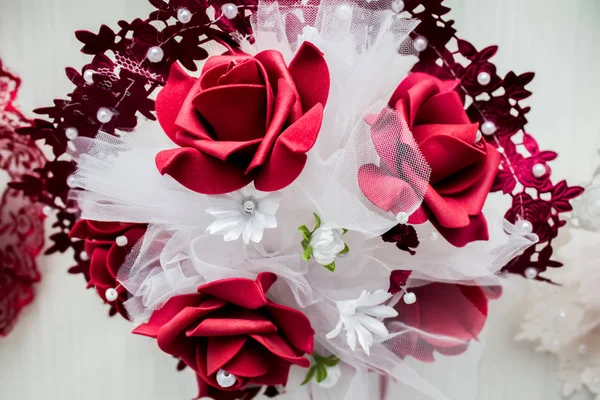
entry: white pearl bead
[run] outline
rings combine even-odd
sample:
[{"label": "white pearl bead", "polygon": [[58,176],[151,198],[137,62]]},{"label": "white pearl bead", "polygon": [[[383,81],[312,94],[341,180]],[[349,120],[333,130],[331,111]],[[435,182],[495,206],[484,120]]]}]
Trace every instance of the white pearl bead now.
[{"label": "white pearl bead", "polygon": [[415,294],[411,292],[406,292],[403,297],[403,301],[408,305],[414,304],[415,303],[417,299]]},{"label": "white pearl bead", "polygon": [[88,254],[85,250],[80,252],[80,259],[83,261],[89,261],[89,259],[90,259]]},{"label": "white pearl bead", "polygon": [[409,215],[405,212],[399,212],[396,216],[396,221],[400,224],[405,224],[407,223],[409,219]]},{"label": "white pearl bead", "polygon": [[127,245],[128,244],[128,240],[127,237],[123,236],[118,236],[116,239],[116,243],[119,247],[123,247]]},{"label": "white pearl bead", "polygon": [[258,205],[254,199],[250,198],[246,199],[242,202],[242,209],[245,213],[249,215],[253,215],[256,211],[258,207]]},{"label": "white pearl bead", "polygon": [[192,18],[192,13],[186,8],[179,8],[177,12],[177,20],[183,24],[186,24],[190,22]]},{"label": "white pearl bead", "polygon": [[232,387],[236,383],[237,379],[235,375],[228,372],[222,369],[220,369],[217,373],[216,378],[217,382],[221,387],[226,388]]},{"label": "white pearl bead", "polygon": [[341,21],[347,21],[351,19],[352,17],[352,8],[347,4],[342,4],[338,6],[337,5],[335,12],[337,18]]},{"label": "white pearl bead", "polygon": [[153,63],[158,63],[162,61],[164,57],[164,51],[158,46],[154,46],[149,48],[146,55],[148,60]]},{"label": "white pearl bead", "polygon": [[491,76],[489,73],[485,72],[481,72],[478,76],[477,79],[478,83],[483,86],[484,86],[488,85],[491,81]]},{"label": "white pearl bead", "polygon": [[476,135],[475,142],[475,143],[479,143],[482,139],[482,135],[480,131],[478,131]]},{"label": "white pearl bead", "polygon": [[76,147],[72,141],[68,141],[67,144],[67,149],[71,152],[73,153],[76,152],[77,148]]},{"label": "white pearl bead", "polygon": [[112,302],[118,299],[118,293],[116,289],[114,288],[110,288],[105,291],[105,297],[107,301]]},{"label": "white pearl bead", "polygon": [[67,179],[67,184],[70,188],[74,188],[78,186],[77,185],[75,178],[71,176],[70,175]]},{"label": "white pearl bead", "polygon": [[110,122],[113,117],[113,112],[109,109],[105,107],[100,107],[97,113],[97,117],[98,121],[104,124]]},{"label": "white pearl bead", "polygon": [[396,0],[392,1],[392,6],[391,4],[392,9],[395,13],[399,13],[403,11],[405,7],[405,5],[404,1],[400,0]]},{"label": "white pearl bead", "polygon": [[536,163],[532,168],[532,174],[537,178],[539,178],[543,176],[547,173],[547,169],[545,165],[541,163]]},{"label": "white pearl bead", "polygon": [[438,240],[440,235],[439,234],[438,232],[432,231],[429,235],[429,240],[434,241]]},{"label": "white pearl bead", "polygon": [[567,313],[564,311],[560,311],[558,315],[560,317],[558,318],[565,319],[567,317]]},{"label": "white pearl bead", "polygon": [[534,279],[536,278],[538,274],[538,270],[534,267],[529,267],[525,269],[525,275],[527,279]]},{"label": "white pearl bead", "polygon": [[53,210],[54,209],[50,206],[49,205],[45,205],[42,210],[43,214],[46,216],[48,216],[52,214]]},{"label": "white pearl bead", "polygon": [[428,45],[428,39],[422,36],[418,36],[414,41],[414,43],[413,44],[416,51],[421,52],[427,49]]},{"label": "white pearl bead", "polygon": [[481,129],[482,133],[487,136],[492,135],[496,132],[497,128],[494,122],[490,121],[486,121],[482,124]]},{"label": "white pearl bead", "polygon": [[228,19],[235,19],[238,14],[238,9],[235,4],[231,3],[227,3],[222,5],[221,9],[224,16]]},{"label": "white pearl bead", "polygon": [[90,69],[89,69],[84,72],[83,77],[86,82],[90,84],[94,83],[93,78],[95,71]]},{"label": "white pearl bead", "polygon": [[78,137],[78,131],[76,128],[72,127],[69,127],[65,129],[65,133],[66,137],[70,140],[73,140]]},{"label": "white pearl bead", "polygon": [[532,223],[526,220],[518,220],[515,224],[518,229],[527,233],[531,233],[533,230],[533,228]]},{"label": "white pearl bead", "polygon": [[496,149],[498,153],[503,154],[504,154],[505,150],[503,147],[499,147]]}]

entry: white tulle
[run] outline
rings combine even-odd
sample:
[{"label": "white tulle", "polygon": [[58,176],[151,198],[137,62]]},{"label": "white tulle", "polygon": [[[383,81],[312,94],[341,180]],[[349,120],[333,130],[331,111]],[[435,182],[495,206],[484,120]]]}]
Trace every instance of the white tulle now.
[{"label": "white tulle", "polygon": [[[344,337],[326,338],[340,320],[336,303],[359,298],[363,290],[372,293],[388,290],[390,270],[400,269],[413,271],[408,288],[436,281],[469,284],[496,284],[498,272],[508,261],[538,240],[536,236],[519,231],[501,217],[488,216],[490,241],[471,243],[459,250],[437,235],[431,223],[415,226],[421,242],[416,255],[412,256],[381,240],[380,236],[397,224],[395,213],[382,211],[366,198],[358,183],[358,169],[365,164],[380,165],[381,161],[371,138],[371,128],[364,119],[367,114],[380,113],[393,90],[408,72],[415,60],[397,52],[418,22],[399,18],[392,10],[372,11],[338,1],[326,0],[319,6],[280,6],[276,3],[261,3],[253,21],[255,43],[243,42],[241,47],[251,54],[268,48],[279,50],[289,61],[301,42],[310,41],[321,49],[330,69],[331,88],[318,139],[300,176],[288,187],[273,194],[279,201],[276,229],[271,223],[260,237],[250,231],[247,244],[242,240],[224,241],[222,236],[212,235],[215,219],[207,210],[227,209],[229,198],[199,194],[186,189],[170,177],[158,174],[154,161],[159,151],[176,147],[162,131],[158,123],[146,123],[120,138],[100,133],[95,139],[80,137],[73,141],[78,169],[68,182],[77,189],[71,195],[79,204],[82,218],[101,221],[139,222],[149,224],[146,234],[136,245],[119,272],[118,280],[132,295],[125,305],[134,324],[146,321],[152,313],[174,295],[194,292],[199,285],[219,279],[235,277],[255,278],[258,273],[269,271],[280,276],[268,295],[276,302],[303,310],[315,328],[317,344],[342,359],[345,368],[356,372],[352,379],[341,378],[348,387],[331,389],[315,388],[314,399],[368,399],[366,372],[377,371],[416,389],[437,400],[448,399],[391,350],[389,342],[372,341],[368,354],[362,349],[351,350]],[[314,261],[303,261],[299,226],[309,224],[314,220],[313,213],[317,213],[328,227],[349,229],[343,240],[350,249],[348,254],[336,258],[336,269],[333,273]],[[420,179],[411,183],[416,193],[399,200],[401,211],[409,214],[419,207],[426,189],[430,170],[423,156],[414,149],[397,155],[418,168]],[[407,126],[389,109],[380,115],[387,130],[397,132],[399,137],[413,138]],[[289,39],[284,20],[289,13],[307,21],[311,12],[315,22],[314,26],[305,26],[298,37]],[[396,152],[395,143],[390,139],[390,151]],[[398,331],[394,338],[402,338],[403,331]]]}]

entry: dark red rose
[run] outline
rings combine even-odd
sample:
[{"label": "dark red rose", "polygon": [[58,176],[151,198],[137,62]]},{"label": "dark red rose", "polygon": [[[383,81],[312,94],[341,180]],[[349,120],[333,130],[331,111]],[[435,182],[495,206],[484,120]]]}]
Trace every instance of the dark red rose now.
[{"label": "dark red rose", "polygon": [[[84,239],[84,249],[89,258],[89,286],[95,287],[101,298],[107,303],[112,304],[123,317],[127,319],[127,313],[123,305],[128,296],[127,290],[117,282],[117,275],[128,253],[144,234],[146,229],[146,225],[114,222],[105,222],[85,220],[79,220],[73,227],[70,233],[70,237]],[[116,289],[118,294],[117,300],[111,302],[106,299],[106,291],[111,288]],[[125,237],[128,242],[123,246],[119,246],[116,239],[121,236]]]},{"label": "dark red rose", "polygon": [[447,355],[457,355],[466,351],[471,340],[476,340],[483,328],[487,318],[488,308],[488,297],[495,298],[499,295],[497,290],[489,291],[489,297],[487,289],[476,286],[439,283],[432,283],[420,287],[410,288],[411,292],[415,293],[417,301],[413,304],[408,305],[401,301],[394,307],[400,315],[388,323],[391,332],[395,331],[394,324],[399,323],[419,330],[410,332],[402,339],[402,345],[393,347],[394,351],[401,357],[411,356],[425,362],[434,362],[434,351]]},{"label": "dark red rose", "polygon": [[159,94],[156,103],[157,117],[166,134],[180,147],[160,152],[155,159],[160,173],[170,175],[187,188],[203,194],[221,194],[237,190],[254,181],[257,190],[274,191],[285,187],[294,181],[303,169],[307,158],[306,153],[314,145],[321,126],[323,109],[329,93],[329,71],[321,52],[310,43],[303,43],[288,67],[280,52],[272,50],[263,51],[253,57],[248,55],[227,55],[211,57],[206,62],[199,79],[190,77],[177,63],[173,65],[167,84]]},{"label": "dark red rose", "polygon": [[422,207],[411,215],[409,222],[415,224],[423,223],[429,219],[449,242],[456,246],[463,246],[472,241],[488,239],[487,223],[482,213],[482,209],[498,171],[500,156],[494,148],[483,140],[477,141],[478,124],[470,122],[458,93],[454,91],[459,81],[442,81],[432,76],[421,73],[412,73],[398,87],[391,97],[389,104],[406,120],[418,147],[432,169],[429,184]]},{"label": "dark red rose", "polygon": [[[222,390],[239,390],[248,385],[285,385],[292,364],[308,368],[311,362],[302,355],[312,353],[314,342],[314,332],[307,317],[299,311],[273,303],[267,299],[265,294],[278,277],[271,273],[261,273],[255,281],[243,278],[232,278],[213,282],[199,287],[198,293],[176,296],[168,300],[164,306],[153,313],[149,322],[136,328],[135,333],[156,338],[159,346],[163,351],[181,359],[198,374],[201,379],[210,385]],[[233,386],[222,388],[217,381],[217,375],[222,370],[237,377]]]}]

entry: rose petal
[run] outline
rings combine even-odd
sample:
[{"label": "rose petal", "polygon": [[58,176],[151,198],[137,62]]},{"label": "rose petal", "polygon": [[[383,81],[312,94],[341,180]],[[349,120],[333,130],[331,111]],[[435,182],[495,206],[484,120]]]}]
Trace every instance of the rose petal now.
[{"label": "rose petal", "polygon": [[208,294],[221,299],[225,301],[247,309],[257,309],[263,307],[268,303],[262,287],[255,281],[245,278],[230,278],[212,282],[199,287],[197,292]]},{"label": "rose petal", "polygon": [[329,94],[330,86],[330,76],[327,64],[321,51],[310,42],[303,42],[289,65],[289,70],[301,99],[303,110],[305,112],[311,109],[317,104],[325,106]]},{"label": "rose petal", "polygon": [[322,105],[317,104],[281,134],[277,140],[270,157],[260,170],[255,180],[255,186],[258,190],[267,192],[279,190],[287,186],[293,182],[303,170],[307,157],[305,153],[311,149],[315,142],[321,127],[323,111]]},{"label": "rose petal", "polygon": [[249,141],[216,141],[199,139],[192,135],[181,130],[177,135],[178,144],[183,147],[192,147],[198,149],[203,153],[211,156],[223,161],[229,160],[236,163],[237,159],[232,159],[232,156],[239,157],[239,163],[240,167],[245,167],[252,158],[263,139],[261,138]]},{"label": "rose petal", "polygon": [[484,214],[479,214],[474,216],[469,216],[469,223],[467,226],[458,228],[448,228],[441,226],[435,221],[432,222],[436,228],[445,239],[455,247],[463,247],[471,242],[481,240],[489,240],[489,235],[487,223]]},{"label": "rose petal", "polygon": [[292,346],[306,354],[312,354],[314,345],[314,337],[315,333],[307,317],[300,311],[271,302],[266,307],[276,324],[283,333]]},{"label": "rose petal", "polygon": [[186,98],[197,81],[188,75],[181,67],[178,62],[174,62],[170,70],[169,78],[163,89],[158,93],[156,101],[156,112],[159,123],[167,135],[173,140],[178,129],[175,123],[178,116],[182,111],[185,113],[186,109],[182,107]]},{"label": "rose petal", "polygon": [[261,344],[272,353],[281,358],[293,364],[306,368],[310,367],[310,362],[307,358],[297,355],[288,342],[278,334],[264,334],[260,335],[251,335],[251,337]]},{"label": "rose petal", "polygon": [[415,118],[414,125],[431,124],[447,124],[470,125],[471,122],[465,110],[462,102],[458,93],[454,91],[443,92],[433,96],[423,103],[419,109]]},{"label": "rose petal", "polygon": [[264,137],[266,130],[267,101],[265,85],[243,85],[236,85],[218,86],[201,92],[193,99],[193,105],[207,122],[211,126],[215,140],[224,141],[248,141]]},{"label": "rose petal", "polygon": [[167,174],[171,176],[181,184],[189,189],[199,193],[208,194],[222,194],[231,192],[240,189],[250,183],[253,178],[251,175],[245,175],[244,170],[233,163],[224,162],[213,157],[206,155],[195,149],[191,148],[177,148],[159,152],[156,157],[156,164],[158,169],[161,174]]},{"label": "rose petal", "polygon": [[412,186],[406,182],[398,178],[385,169],[372,164],[368,164],[360,167],[358,173],[358,178],[359,186],[366,197],[376,206],[386,212],[391,211],[395,213],[403,211],[402,206],[407,203],[419,204],[417,196]]},{"label": "rose petal", "polygon": [[249,334],[273,333],[277,332],[277,326],[265,318],[260,316],[255,313],[251,313],[245,318],[239,318],[227,316],[220,318],[216,318],[212,316],[205,319],[193,328],[188,330],[185,334],[189,337],[220,336],[228,336]]},{"label": "rose petal", "polygon": [[470,223],[469,216],[465,209],[455,200],[450,197],[442,197],[430,186],[425,195],[424,201],[435,218],[435,221],[441,226],[448,228],[462,228],[468,226]]},{"label": "rose petal", "polygon": [[262,75],[259,69],[257,61],[252,58],[249,58],[235,63],[232,68],[218,79],[217,85],[222,86],[227,85],[248,84],[264,86],[265,83]]},{"label": "rose petal", "polygon": [[115,278],[109,272],[106,264],[109,251],[108,249],[99,248],[91,254],[90,263],[90,281],[99,289],[99,293],[103,296],[102,291],[114,286],[115,282]]},{"label": "rose petal", "polygon": [[282,385],[286,386],[287,382],[291,365],[290,363],[278,358],[274,358],[268,372],[262,376],[252,379],[252,384],[272,386]]},{"label": "rose petal", "polygon": [[265,374],[270,370],[273,357],[267,352],[265,348],[261,346],[253,340],[248,340],[235,357],[224,366],[224,370],[239,377],[250,378],[257,377]]},{"label": "rose petal", "polygon": [[240,336],[218,337],[210,337],[208,341],[206,358],[207,362],[207,374],[211,375],[215,373],[234,357],[242,348],[249,337],[245,335]]}]

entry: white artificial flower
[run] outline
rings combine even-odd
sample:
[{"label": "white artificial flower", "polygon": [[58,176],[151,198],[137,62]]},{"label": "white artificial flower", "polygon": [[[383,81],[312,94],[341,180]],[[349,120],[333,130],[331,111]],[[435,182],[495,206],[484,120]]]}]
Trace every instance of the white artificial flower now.
[{"label": "white artificial flower", "polygon": [[594,231],[600,230],[600,184],[596,183],[588,185],[582,195],[575,201],[574,208],[574,215],[578,220],[580,226],[586,229]]},{"label": "white artificial flower", "polygon": [[322,265],[329,265],[333,263],[338,254],[344,250],[345,244],[342,238],[343,230],[334,228],[327,225],[323,225],[314,231],[311,236],[309,244],[312,249],[312,255],[317,262]]},{"label": "white artificial flower", "polygon": [[389,300],[393,295],[383,290],[379,290],[371,294],[367,291],[363,291],[359,298],[354,300],[340,301],[336,303],[337,308],[340,314],[340,319],[335,329],[326,335],[327,339],[332,339],[338,336],[344,327],[346,334],[347,342],[350,348],[355,352],[357,339],[367,355],[370,355],[370,348],[374,342],[373,334],[381,342],[389,337],[389,333],[382,320],[386,318],[396,317],[398,314],[394,308],[383,304]]},{"label": "white artificial flower", "polygon": [[277,221],[275,217],[281,198],[281,194],[257,191],[252,184],[238,191],[220,196],[214,196],[219,205],[205,210],[217,219],[209,225],[205,232],[216,235],[222,235],[225,241],[236,241],[241,236],[246,244],[252,241],[257,243],[262,240],[264,229],[277,228]]},{"label": "white artificial flower", "polygon": [[330,367],[326,366],[327,373],[327,377],[321,382],[317,382],[316,384],[321,387],[325,389],[329,389],[335,387],[342,375],[342,371],[339,364]]}]

